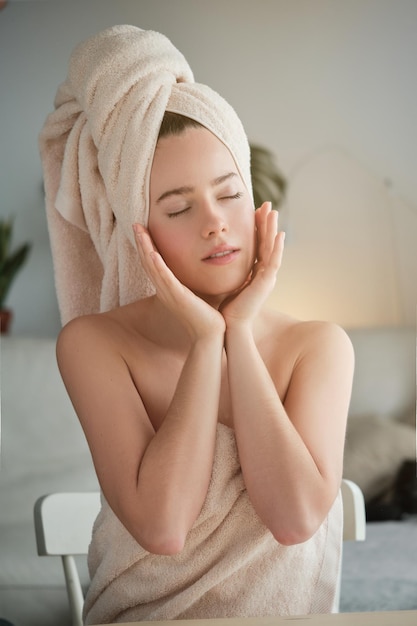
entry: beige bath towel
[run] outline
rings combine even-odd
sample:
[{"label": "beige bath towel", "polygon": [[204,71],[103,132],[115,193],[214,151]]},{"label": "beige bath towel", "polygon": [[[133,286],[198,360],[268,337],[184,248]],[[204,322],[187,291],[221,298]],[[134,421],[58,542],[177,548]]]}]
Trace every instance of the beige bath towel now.
[{"label": "beige bath towel", "polygon": [[148,182],[158,132],[165,110],[177,112],[197,120],[219,137],[230,149],[247,186],[251,190],[249,145],[241,123],[232,107],[215,92],[206,86],[195,83],[191,69],[183,56],[163,34],[123,25],[110,28],[80,44],[71,55],[66,81],[59,87],[55,100],[55,109],[47,118],[39,138],[41,159],[43,164],[47,214],[55,272],[56,289],[63,323],[82,314],[107,310],[150,294],[154,290],[140,267],[132,233],[132,224],[136,221],[146,225],[148,217]]},{"label": "beige bath towel", "polygon": [[342,534],[342,508],[339,496],[325,521],[315,535],[305,543],[288,547],[278,544],[256,514],[250,502],[243,482],[233,430],[219,423],[212,476],[207,498],[199,517],[190,532],[183,552],[174,556],[154,556],[140,547],[117,519],[105,501],[94,528],[89,560],[92,582],[85,601],[86,624],[173,619],[269,616],[332,612],[336,608],[337,582],[340,565]]}]

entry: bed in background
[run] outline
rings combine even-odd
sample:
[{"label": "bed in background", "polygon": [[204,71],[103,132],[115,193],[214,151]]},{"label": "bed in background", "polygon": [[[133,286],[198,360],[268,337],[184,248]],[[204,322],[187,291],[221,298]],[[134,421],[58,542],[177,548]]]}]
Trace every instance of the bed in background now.
[{"label": "bed in background", "polygon": [[348,331],[355,349],[356,367],[345,449],[344,476],[356,482],[364,493],[367,511],[367,537],[365,542],[344,542],[344,549],[341,594],[341,612],[384,610],[417,609],[417,489],[416,464],[416,329],[398,328],[376,329],[356,329]]}]

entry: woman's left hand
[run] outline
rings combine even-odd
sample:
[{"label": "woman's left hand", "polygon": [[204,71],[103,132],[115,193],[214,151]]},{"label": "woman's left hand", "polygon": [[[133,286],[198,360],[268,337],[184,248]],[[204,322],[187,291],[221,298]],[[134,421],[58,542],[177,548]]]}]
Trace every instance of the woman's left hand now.
[{"label": "woman's left hand", "polygon": [[257,256],[251,273],[246,282],[238,292],[229,297],[222,303],[220,310],[226,322],[227,327],[236,324],[244,324],[251,323],[274,288],[278,271],[281,265],[284,246],[285,232],[278,232],[278,212],[272,209],[270,202],[265,202],[255,212],[255,221],[257,236]]}]

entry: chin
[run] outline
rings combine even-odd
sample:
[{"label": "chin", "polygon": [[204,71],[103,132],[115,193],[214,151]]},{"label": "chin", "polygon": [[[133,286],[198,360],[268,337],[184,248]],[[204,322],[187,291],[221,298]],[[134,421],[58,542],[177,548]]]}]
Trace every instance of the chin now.
[{"label": "chin", "polygon": [[203,292],[196,290],[193,292],[199,297],[215,308],[218,309],[221,305],[227,298],[231,297],[239,292],[243,287],[247,280],[246,278],[243,282],[241,281],[230,286],[230,288],[224,289],[220,291],[218,290],[211,292]]}]

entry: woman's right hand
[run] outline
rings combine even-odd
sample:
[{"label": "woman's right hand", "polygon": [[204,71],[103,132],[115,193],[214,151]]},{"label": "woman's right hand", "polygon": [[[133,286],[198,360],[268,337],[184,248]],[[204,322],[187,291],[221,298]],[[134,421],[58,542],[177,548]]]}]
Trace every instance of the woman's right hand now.
[{"label": "woman's right hand", "polygon": [[196,295],[178,280],[166,264],[156,248],[146,228],[139,224],[134,224],[133,228],[137,247],[141,262],[155,288],[157,297],[182,323],[193,341],[211,335],[224,334],[226,326],[222,314]]}]

